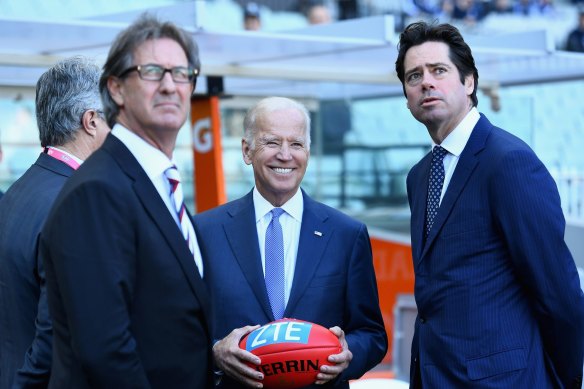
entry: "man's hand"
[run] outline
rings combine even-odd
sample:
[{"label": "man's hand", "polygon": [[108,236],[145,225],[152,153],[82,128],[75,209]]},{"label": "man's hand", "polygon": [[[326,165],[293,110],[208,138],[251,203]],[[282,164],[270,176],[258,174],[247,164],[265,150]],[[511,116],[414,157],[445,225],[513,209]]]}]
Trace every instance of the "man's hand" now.
[{"label": "man's hand", "polygon": [[247,326],[235,329],[228,335],[213,346],[213,355],[217,366],[226,374],[230,377],[250,387],[262,389],[263,385],[260,381],[264,379],[264,375],[246,364],[249,363],[260,366],[261,362],[260,358],[247,351],[240,348],[239,343],[242,337],[259,327],[259,324],[254,326]]},{"label": "man's hand", "polygon": [[316,384],[321,385],[337,378],[348,366],[353,356],[346,341],[344,331],[337,326],[328,329],[338,337],[342,348],[342,351],[338,354],[329,355],[328,361],[336,364],[331,366],[325,365],[321,366],[320,371],[317,376]]}]

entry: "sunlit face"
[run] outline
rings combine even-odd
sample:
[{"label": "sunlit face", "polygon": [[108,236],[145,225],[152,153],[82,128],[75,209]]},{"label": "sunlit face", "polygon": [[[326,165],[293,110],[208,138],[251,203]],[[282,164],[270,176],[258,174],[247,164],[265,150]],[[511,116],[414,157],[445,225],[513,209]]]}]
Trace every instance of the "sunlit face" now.
[{"label": "sunlit face", "polygon": [[410,48],[406,53],[404,60],[404,84],[407,97],[408,107],[415,118],[430,129],[440,129],[446,136],[462,120],[472,105],[471,97],[474,87],[474,80],[472,74],[466,77],[463,85],[460,80],[460,73],[449,57],[449,47],[446,43],[429,41]]},{"label": "sunlit face", "polygon": [[242,150],[245,163],[253,166],[256,188],[273,206],[280,206],[289,200],[298,190],[307,168],[309,156],[306,138],[304,116],[298,109],[288,108],[265,113],[262,117],[258,117],[256,121],[257,131],[254,138],[254,149],[243,139],[242,144]]},{"label": "sunlit face", "polygon": [[[120,108],[118,119],[121,123],[149,142],[158,146],[170,137],[174,143],[177,132],[185,122],[190,108],[190,99],[193,87],[192,83],[176,83],[169,72],[165,73],[163,79],[158,81],[141,80],[137,71],[132,71],[121,79],[114,78],[108,85],[112,96]],[[185,52],[176,41],[166,38],[148,40],[138,46],[133,55],[133,65],[157,64],[165,68],[182,67],[189,67]]]}]

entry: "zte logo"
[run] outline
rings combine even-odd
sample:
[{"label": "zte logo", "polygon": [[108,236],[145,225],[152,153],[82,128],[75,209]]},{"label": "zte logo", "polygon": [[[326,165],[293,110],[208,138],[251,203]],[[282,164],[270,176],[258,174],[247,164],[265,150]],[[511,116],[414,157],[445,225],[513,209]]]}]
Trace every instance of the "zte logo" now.
[{"label": "zte logo", "polygon": [[263,346],[281,343],[298,343],[307,344],[312,325],[308,323],[294,322],[276,322],[262,327],[251,333],[247,342],[246,348],[247,352]]}]

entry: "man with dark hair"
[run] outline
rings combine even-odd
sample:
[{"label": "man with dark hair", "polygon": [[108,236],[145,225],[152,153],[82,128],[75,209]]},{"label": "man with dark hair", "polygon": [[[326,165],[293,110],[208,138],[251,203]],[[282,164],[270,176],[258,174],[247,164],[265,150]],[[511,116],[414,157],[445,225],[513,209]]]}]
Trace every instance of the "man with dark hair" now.
[{"label": "man with dark hair", "polygon": [[36,117],[43,151],[33,165],[9,188],[0,205],[0,388],[44,387],[48,384],[51,362],[51,322],[48,314],[43,263],[37,259],[38,239],[40,232],[55,199],[65,182],[88,156],[102,144],[109,130],[103,114],[99,91],[100,68],[92,62],[82,57],[74,57],[58,63],[41,75],[36,86]]},{"label": "man with dark hair", "polygon": [[203,279],[204,269],[190,217],[184,206],[180,177],[172,158],[178,132],[186,120],[199,69],[198,49],[190,35],[173,24],[144,15],[117,36],[110,49],[100,81],[100,87],[106,118],[113,129],[101,148],[89,158],[63,188],[41,234],[41,253],[46,265],[48,298],[53,320],[54,356],[49,388],[192,388],[203,389],[212,387],[211,351],[211,306]]},{"label": "man with dark hair", "polygon": [[556,185],[544,165],[523,141],[490,123],[477,109],[478,72],[470,49],[457,29],[449,24],[430,24],[419,22],[408,26],[400,36],[396,68],[411,114],[428,129],[434,149],[410,170],[407,180],[408,197],[411,210],[411,237],[415,276],[415,294],[418,311],[411,355],[411,387],[419,388],[581,388],[584,345],[584,299],[573,259],[564,241],[565,222]]}]

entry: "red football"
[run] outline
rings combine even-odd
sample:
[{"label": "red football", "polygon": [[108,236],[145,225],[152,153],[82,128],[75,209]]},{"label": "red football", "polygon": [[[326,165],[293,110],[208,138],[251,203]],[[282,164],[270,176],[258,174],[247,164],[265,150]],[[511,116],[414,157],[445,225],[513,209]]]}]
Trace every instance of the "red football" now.
[{"label": "red football", "polygon": [[263,386],[267,389],[291,389],[300,388],[314,383],[321,365],[333,365],[328,360],[329,355],[341,353],[342,348],[338,339],[331,331],[317,324],[300,320],[284,318],[264,325],[243,337],[240,343],[240,347],[260,357],[262,365],[253,367],[264,374]]}]

